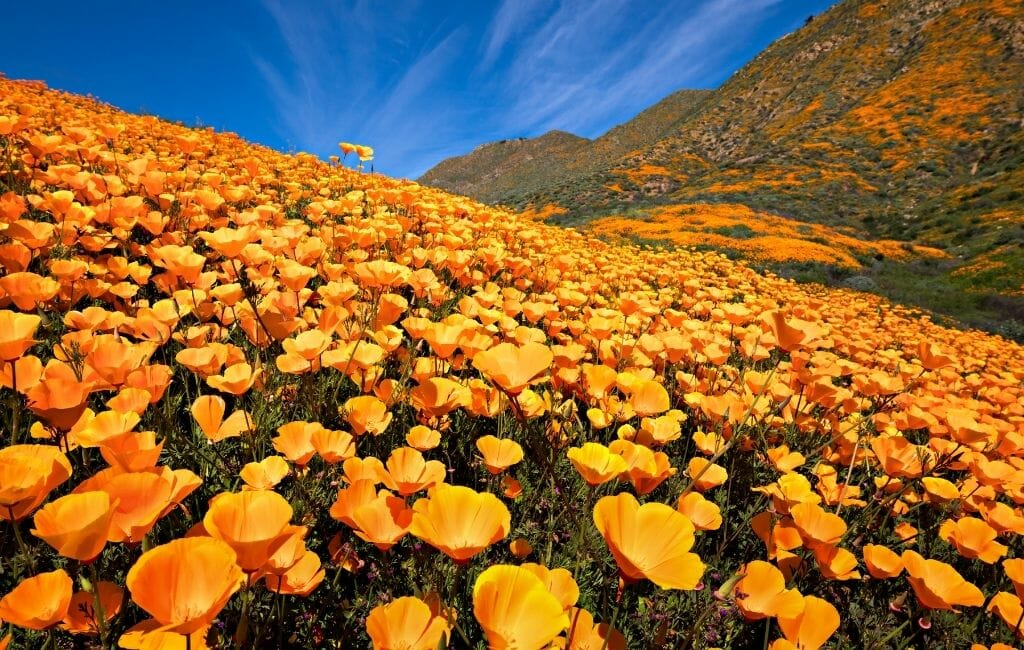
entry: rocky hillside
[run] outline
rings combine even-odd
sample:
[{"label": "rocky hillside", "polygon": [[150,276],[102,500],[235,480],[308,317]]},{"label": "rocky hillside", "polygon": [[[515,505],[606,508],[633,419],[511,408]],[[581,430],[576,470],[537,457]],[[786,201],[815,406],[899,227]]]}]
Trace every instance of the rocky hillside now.
[{"label": "rocky hillside", "polygon": [[619,125],[593,141],[561,131],[552,131],[535,138],[516,138],[481,145],[468,154],[443,161],[428,171],[418,180],[422,183],[462,194],[485,202],[524,205],[535,195],[542,193],[556,183],[570,183],[577,178],[605,170],[621,161],[624,156],[637,153],[670,134],[689,116],[694,113],[711,92],[698,90],[681,90],[672,94],[626,123]]},{"label": "rocky hillside", "polygon": [[[669,134],[598,169],[588,168],[574,174],[549,176],[550,182],[539,189],[534,184],[511,196],[518,207],[557,205],[560,223],[578,225],[603,217],[649,217],[666,206],[700,204],[742,205],[755,212],[848,229],[865,239],[891,238],[944,249],[948,257],[923,271],[938,282],[935,293],[973,291],[972,304],[946,310],[961,316],[994,307],[1020,318],[1019,296],[1024,295],[1024,67],[1024,4],[1019,0],[845,0],[769,47],[719,88],[680,113]],[[904,292],[912,299],[922,292],[915,289]],[[871,282],[885,279],[877,268]],[[898,286],[890,295],[903,299]],[[481,164],[475,174],[489,173]]]}]

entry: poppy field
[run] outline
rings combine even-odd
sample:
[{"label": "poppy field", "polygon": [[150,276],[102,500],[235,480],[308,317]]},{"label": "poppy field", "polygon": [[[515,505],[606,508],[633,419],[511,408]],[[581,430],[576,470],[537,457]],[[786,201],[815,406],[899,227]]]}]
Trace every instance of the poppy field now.
[{"label": "poppy field", "polygon": [[1022,636],[1024,616],[1024,348],[996,336],[941,327],[922,314],[864,293],[795,284],[713,253],[615,244],[366,170],[372,149],[343,142],[337,158],[282,154],[230,135],[125,113],[92,99],[0,77],[0,612],[3,646],[22,648],[573,648],[1009,648]]}]

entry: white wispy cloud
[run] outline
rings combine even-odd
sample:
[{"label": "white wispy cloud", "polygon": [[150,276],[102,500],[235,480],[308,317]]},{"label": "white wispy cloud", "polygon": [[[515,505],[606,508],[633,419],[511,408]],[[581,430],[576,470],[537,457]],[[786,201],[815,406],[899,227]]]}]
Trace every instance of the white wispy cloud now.
[{"label": "white wispy cloud", "polygon": [[706,87],[707,78],[721,79],[723,65],[734,56],[740,44],[782,5],[782,0],[677,0],[660,3],[638,3],[627,0],[503,0],[492,9],[490,5],[475,5],[476,13],[448,5],[401,3],[402,12],[389,11],[374,1],[295,3],[284,0],[263,0],[288,54],[284,61],[253,48],[253,62],[262,75],[277,114],[281,136],[298,148],[324,155],[332,154],[339,139],[363,142],[377,149],[377,167],[388,173],[415,177],[444,157],[462,153],[489,139],[536,135],[557,128],[593,137],[681,87]]}]

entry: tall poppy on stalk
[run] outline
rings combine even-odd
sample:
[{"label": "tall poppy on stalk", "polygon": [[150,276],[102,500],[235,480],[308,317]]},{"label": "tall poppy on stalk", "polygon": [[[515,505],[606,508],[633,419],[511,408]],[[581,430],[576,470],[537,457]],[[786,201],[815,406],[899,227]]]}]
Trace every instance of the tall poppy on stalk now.
[{"label": "tall poppy on stalk", "polygon": [[694,590],[699,584],[705,568],[698,555],[690,552],[695,540],[695,527],[685,515],[664,504],[658,503],[640,504],[629,492],[601,498],[595,506],[593,513],[595,525],[601,533],[613,555],[623,577],[630,581],[648,579],[664,589]]}]

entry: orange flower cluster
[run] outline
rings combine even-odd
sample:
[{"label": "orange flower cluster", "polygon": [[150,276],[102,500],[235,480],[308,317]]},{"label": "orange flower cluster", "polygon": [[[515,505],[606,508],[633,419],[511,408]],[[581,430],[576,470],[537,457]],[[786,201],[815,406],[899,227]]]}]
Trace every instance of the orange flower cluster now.
[{"label": "orange flower cluster", "polygon": [[880,255],[899,260],[915,257],[946,258],[946,253],[937,249],[916,245],[909,252],[902,243],[892,240],[866,241],[855,232],[754,211],[743,204],[679,204],[660,209],[645,219],[605,217],[596,220],[588,227],[594,234],[638,237],[656,242],[667,241],[680,246],[713,247],[737,252],[746,259],[765,262],[817,262],[851,268],[862,267],[853,255]]},{"label": "orange flower cluster", "polygon": [[[305,646],[579,648],[672,647],[761,644],[767,618],[775,649],[888,644],[897,635],[939,635],[961,624],[972,642],[1009,643],[1022,634],[1024,499],[1024,349],[995,336],[946,329],[870,295],[795,285],[712,254],[613,245],[409,183],[251,145],[230,134],[192,130],[23,82],[0,79],[0,417],[0,517],[4,524],[0,614],[20,646],[58,635],[91,635],[104,648]],[[372,150],[342,143],[342,151],[369,161]]]}]

